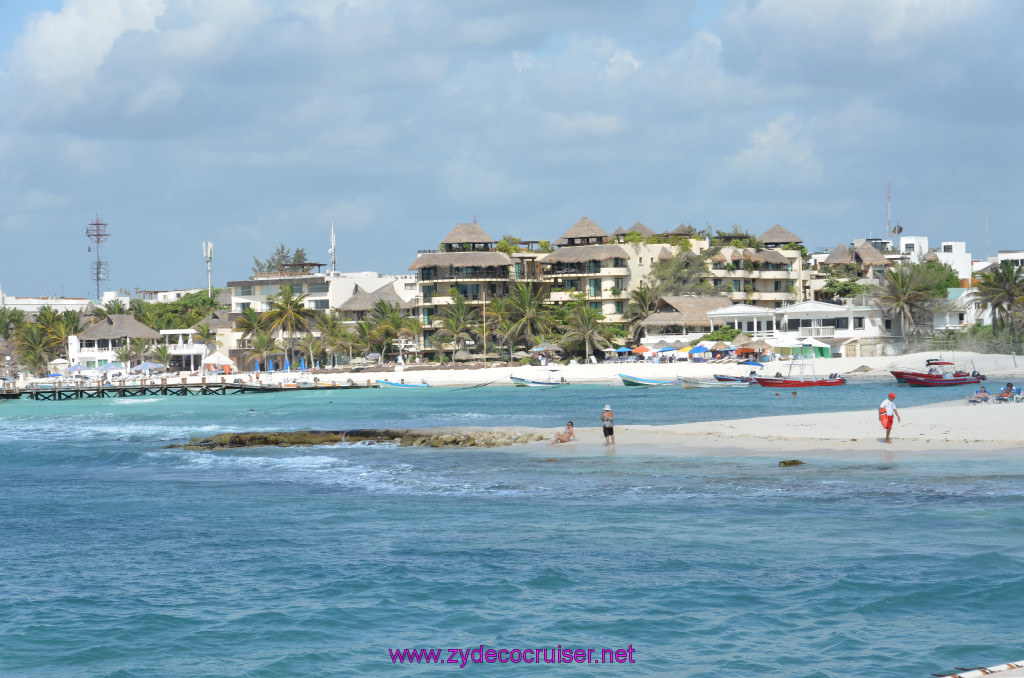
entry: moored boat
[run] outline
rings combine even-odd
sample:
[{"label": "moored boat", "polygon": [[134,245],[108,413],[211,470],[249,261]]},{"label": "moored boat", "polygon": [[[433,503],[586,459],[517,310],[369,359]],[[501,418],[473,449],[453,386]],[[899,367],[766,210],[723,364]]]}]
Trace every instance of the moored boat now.
[{"label": "moored boat", "polygon": [[389,381],[390,380],[377,379],[376,383],[383,387],[412,388],[428,388],[429,384],[424,381],[420,383],[405,383]]},{"label": "moored boat", "polygon": [[625,386],[656,386],[679,385],[680,381],[676,380],[668,380],[648,379],[619,373],[618,376],[622,381]]},{"label": "moored boat", "polygon": [[[987,377],[976,371],[969,372],[964,369],[956,369],[953,362],[940,359],[927,359],[926,364],[926,371],[900,370],[891,370],[890,373],[896,378],[898,383],[908,383],[908,377],[914,378],[919,381],[924,380],[943,378],[947,375],[951,378],[976,378],[980,381]],[[976,380],[962,383],[977,383]]]},{"label": "moored boat", "polygon": [[762,377],[755,377],[754,381],[764,387],[789,388],[820,386],[839,386],[846,383],[846,379],[841,377],[830,377],[824,378],[814,378]]},{"label": "moored boat", "polygon": [[547,380],[534,380],[521,377],[511,376],[509,377],[515,387],[547,387],[568,385],[568,382],[562,377],[557,380],[553,379],[554,373],[558,371],[553,369],[548,371]]},{"label": "moored boat", "polygon": [[745,378],[730,380],[720,380],[716,377],[720,376],[715,374],[715,379],[700,379],[688,377],[677,377],[684,388],[719,388],[748,387],[752,381]]},{"label": "moored boat", "polygon": [[938,375],[905,375],[904,382],[911,386],[920,387],[934,387],[957,386],[971,384],[977,384],[982,381],[982,377],[969,375],[955,376],[953,373],[948,372]]}]

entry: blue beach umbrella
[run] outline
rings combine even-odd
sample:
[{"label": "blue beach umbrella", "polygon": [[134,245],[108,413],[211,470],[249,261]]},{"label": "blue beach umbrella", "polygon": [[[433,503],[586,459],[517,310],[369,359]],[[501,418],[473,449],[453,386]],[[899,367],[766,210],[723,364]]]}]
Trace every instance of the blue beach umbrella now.
[{"label": "blue beach umbrella", "polygon": [[258,372],[261,371],[260,368],[260,361],[257,359],[255,362],[255,367],[254,371]]},{"label": "blue beach umbrella", "polygon": [[764,364],[760,362],[752,360],[747,360],[737,363],[740,365],[747,365],[756,367],[761,368],[759,367],[764,367]]},{"label": "blue beach umbrella", "polygon": [[709,351],[709,349],[703,346],[695,346],[688,352],[692,354],[697,354],[704,353]]},{"label": "blue beach umbrella", "polygon": [[284,372],[290,371],[290,361],[288,357],[286,356],[284,360],[283,369]]},{"label": "blue beach umbrella", "polygon": [[300,360],[300,364],[299,369],[301,371],[305,371],[306,369],[306,364],[305,359],[303,356]]},{"label": "blue beach umbrella", "polygon": [[614,351],[617,353],[628,353],[632,350],[631,349],[627,347],[620,347]]},{"label": "blue beach umbrella", "polygon": [[270,372],[274,371],[274,363],[272,358],[268,358],[268,364],[267,371],[271,371]]}]

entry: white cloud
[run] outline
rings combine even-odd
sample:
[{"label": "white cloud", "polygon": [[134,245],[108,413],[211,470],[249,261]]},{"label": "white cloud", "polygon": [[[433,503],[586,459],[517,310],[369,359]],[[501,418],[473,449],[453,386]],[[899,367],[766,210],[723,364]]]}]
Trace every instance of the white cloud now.
[{"label": "white cloud", "polygon": [[59,12],[42,12],[30,21],[14,47],[14,75],[34,80],[49,86],[67,85],[81,79],[91,79],[117,40],[127,31],[154,30],[155,21],[165,10],[166,0],[67,0]]},{"label": "white cloud", "polygon": [[619,79],[627,77],[638,70],[641,66],[642,62],[638,59],[627,49],[616,49],[608,61],[605,71],[606,76],[613,79]]},{"label": "white cloud", "polygon": [[815,183],[820,179],[821,163],[815,156],[811,131],[814,123],[803,123],[792,114],[787,113],[779,116],[768,123],[758,127],[749,134],[749,145],[730,158],[727,163],[734,180],[751,183],[792,185],[796,183]]}]

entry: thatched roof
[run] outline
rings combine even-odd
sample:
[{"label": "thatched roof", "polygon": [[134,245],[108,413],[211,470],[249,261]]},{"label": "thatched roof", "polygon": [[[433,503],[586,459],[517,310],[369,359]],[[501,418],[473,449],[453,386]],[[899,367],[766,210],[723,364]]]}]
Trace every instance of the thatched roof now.
[{"label": "thatched roof", "polygon": [[454,353],[454,360],[464,361],[473,359],[473,356],[466,349],[460,349]]},{"label": "thatched roof", "polygon": [[938,262],[939,258],[934,248],[932,248],[923,256],[922,260],[925,262]]},{"label": "thatched roof", "polygon": [[567,263],[577,263],[595,260],[602,261],[612,258],[628,259],[629,255],[621,246],[614,244],[601,244],[599,245],[588,245],[564,247],[538,258],[538,262],[544,264]]},{"label": "thatched roof", "polygon": [[871,266],[882,266],[890,264],[889,260],[879,251],[869,244],[863,243],[855,247],[854,252],[854,257],[863,264]]},{"label": "thatched roof", "polygon": [[611,234],[611,236],[615,236],[615,237],[624,235],[628,232],[623,228],[621,227],[617,227]]},{"label": "thatched roof", "polygon": [[472,223],[459,223],[451,230],[441,242],[445,244],[480,243],[492,243],[496,241],[488,234],[475,222]]},{"label": "thatched roof", "polygon": [[672,252],[666,247],[662,247],[657,256],[657,260],[660,262],[670,261],[674,258]]},{"label": "thatched roof", "polygon": [[566,244],[571,239],[602,238],[607,238],[609,234],[602,229],[587,217],[583,217],[578,221],[555,242],[556,245]]},{"label": "thatched roof", "polygon": [[214,330],[225,329],[234,329],[234,321],[232,315],[236,316],[239,314],[232,314],[227,311],[219,310],[215,310],[207,317],[192,326],[193,329],[204,324],[208,325],[210,329]]},{"label": "thatched roof", "polygon": [[696,229],[689,225],[685,224],[681,224],[677,227],[668,233],[674,236],[692,237],[696,235]]},{"label": "thatched roof", "polygon": [[90,340],[128,338],[141,338],[154,340],[161,339],[162,335],[158,332],[136,320],[133,316],[124,314],[113,314],[87,328],[77,335],[81,339]]},{"label": "thatched roof", "polygon": [[707,296],[683,295],[661,297],[658,301],[655,311],[648,316],[640,325],[647,327],[654,326],[673,326],[671,325],[710,327],[711,321],[706,314],[710,311],[732,305],[728,298],[720,296]]},{"label": "thatched roof", "polygon": [[773,244],[802,243],[802,239],[780,225],[776,224],[758,238],[767,245]]},{"label": "thatched roof", "polygon": [[626,232],[634,232],[639,233],[644,236],[651,236],[655,235],[654,231],[639,221],[636,221]]},{"label": "thatched roof", "polygon": [[733,339],[732,344],[735,346],[742,346],[751,342],[752,340],[749,336],[742,332]]},{"label": "thatched roof", "polygon": [[764,263],[788,265],[790,261],[787,257],[777,250],[771,249],[761,250],[757,250],[750,248],[736,248],[727,246],[722,248],[720,252],[714,255],[711,260],[719,263],[723,262],[727,263],[731,262],[740,263],[746,260],[757,263]]},{"label": "thatched roof", "polygon": [[764,250],[758,251],[751,255],[751,259],[760,263],[789,265],[791,263],[789,259],[779,251],[775,249],[768,249]]},{"label": "thatched roof", "polygon": [[416,307],[414,302],[408,302],[404,300],[395,292],[393,284],[388,283],[372,293],[367,291],[357,285],[355,291],[351,297],[339,305],[338,309],[342,311],[358,312],[369,311],[380,301],[385,301],[404,310]]},{"label": "thatched roof", "polygon": [[833,265],[853,263],[853,256],[850,250],[843,244],[838,244],[832,251],[826,259],[821,263],[824,265]]},{"label": "thatched roof", "polygon": [[416,270],[436,266],[454,266],[458,267],[471,266],[479,267],[500,266],[507,266],[512,264],[512,260],[508,255],[499,252],[469,251],[457,252],[434,252],[422,254],[410,265],[409,270]]}]

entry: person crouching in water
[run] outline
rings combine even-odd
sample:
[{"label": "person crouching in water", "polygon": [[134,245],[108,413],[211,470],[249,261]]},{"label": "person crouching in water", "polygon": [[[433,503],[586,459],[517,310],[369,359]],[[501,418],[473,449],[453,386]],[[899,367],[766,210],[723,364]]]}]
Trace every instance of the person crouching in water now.
[{"label": "person crouching in water", "polygon": [[886,432],[885,443],[891,443],[890,437],[894,419],[901,421],[898,411],[895,406],[894,401],[897,394],[889,393],[887,399],[880,404],[879,409],[879,417],[881,424]]},{"label": "person crouching in water", "polygon": [[559,443],[566,443],[572,440],[576,440],[573,422],[569,421],[566,426],[565,430],[561,433],[556,433],[554,440],[548,444],[553,445]]}]

